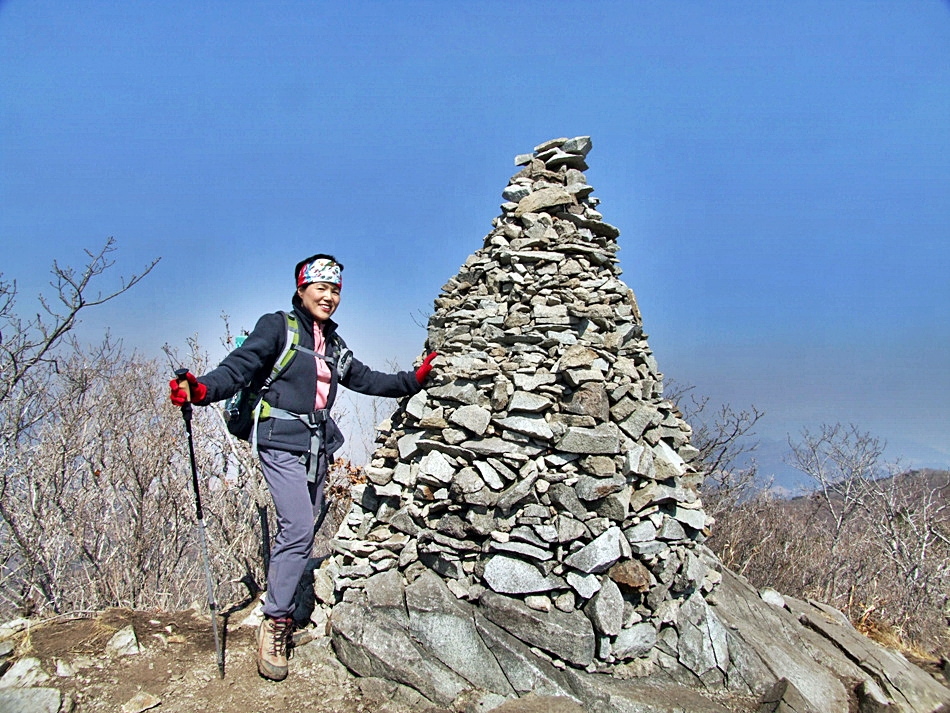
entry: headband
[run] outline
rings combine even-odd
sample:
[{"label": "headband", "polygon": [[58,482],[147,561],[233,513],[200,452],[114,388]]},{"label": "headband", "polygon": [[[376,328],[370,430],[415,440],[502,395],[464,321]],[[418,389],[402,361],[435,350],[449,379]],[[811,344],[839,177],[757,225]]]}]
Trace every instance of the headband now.
[{"label": "headband", "polygon": [[302,266],[297,277],[297,286],[301,287],[308,284],[321,282],[335,285],[340,288],[342,287],[342,266],[332,260],[321,258],[313,261]]}]

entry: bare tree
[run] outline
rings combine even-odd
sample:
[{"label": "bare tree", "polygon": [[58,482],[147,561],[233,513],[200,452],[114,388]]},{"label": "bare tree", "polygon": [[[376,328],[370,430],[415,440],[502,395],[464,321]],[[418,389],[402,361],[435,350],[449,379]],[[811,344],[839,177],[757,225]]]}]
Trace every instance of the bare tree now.
[{"label": "bare tree", "polygon": [[[63,373],[65,355],[78,347],[69,339],[84,310],[112,300],[127,291],[152,270],[158,260],[148,264],[140,274],[120,279],[119,286],[104,292],[98,288],[102,277],[113,265],[114,240],[110,237],[97,253],[86,251],[89,260],[81,271],[53,263],[51,285],[56,293],[54,299],[39,295],[40,310],[33,319],[24,319],[16,312],[17,284],[0,279],[0,449],[0,517],[4,526],[0,538],[3,558],[3,571],[23,574],[20,597],[23,602],[33,601],[34,595],[56,607],[55,581],[61,561],[43,557],[41,552],[46,543],[39,539],[44,533],[35,527],[45,511],[69,494],[58,488],[51,503],[27,467],[33,458],[45,456],[39,446],[49,420],[63,405],[90,410],[91,404],[71,401],[89,375],[75,374],[76,381],[53,378]],[[58,462],[62,471],[71,467],[70,442],[64,441]],[[33,519],[16,516],[21,506]]]},{"label": "bare tree", "polygon": [[935,484],[882,460],[884,442],[852,425],[823,425],[817,433],[803,429],[800,441],[790,439],[791,463],[810,478],[815,486],[804,526],[818,544],[809,555],[824,574],[814,578],[804,592],[842,608],[856,621],[876,620],[896,629],[898,633],[930,647],[949,638],[943,618],[950,590],[950,550],[947,476]]},{"label": "bare tree", "polygon": [[754,429],[765,414],[754,406],[738,411],[727,404],[712,412],[709,397],[696,397],[693,386],[674,383],[671,379],[666,388],[667,396],[677,405],[692,428],[691,444],[700,451],[697,459],[704,474],[704,509],[718,520],[734,512],[739,504],[761,492],[768,485],[759,481],[757,464],[751,456],[757,448]]},{"label": "bare tree", "polygon": [[881,440],[861,431],[854,424],[846,427],[839,424],[821,426],[818,434],[803,429],[800,442],[789,438],[791,453],[789,464],[808,476],[814,484],[821,503],[831,519],[833,530],[832,549],[836,551],[847,523],[859,508],[867,508],[868,504],[864,501],[868,493],[867,483],[884,476],[884,472],[880,461],[885,445]]}]

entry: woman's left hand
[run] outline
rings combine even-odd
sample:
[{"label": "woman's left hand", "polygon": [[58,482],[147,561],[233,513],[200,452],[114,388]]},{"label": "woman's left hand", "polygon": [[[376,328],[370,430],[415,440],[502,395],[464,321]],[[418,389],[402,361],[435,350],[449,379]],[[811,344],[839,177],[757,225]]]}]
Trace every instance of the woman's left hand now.
[{"label": "woman's left hand", "polygon": [[438,352],[433,352],[427,355],[422,364],[416,371],[415,375],[417,380],[420,385],[424,383],[425,380],[432,368],[431,362],[436,358]]}]

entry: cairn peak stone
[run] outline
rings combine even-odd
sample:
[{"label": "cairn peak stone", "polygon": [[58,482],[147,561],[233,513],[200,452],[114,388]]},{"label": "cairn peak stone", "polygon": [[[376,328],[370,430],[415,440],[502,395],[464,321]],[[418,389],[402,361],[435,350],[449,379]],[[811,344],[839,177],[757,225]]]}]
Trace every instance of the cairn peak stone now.
[{"label": "cairn peak stone", "polygon": [[[348,667],[362,675],[378,675],[411,686],[440,706],[468,685],[505,697],[513,692],[488,663],[488,651],[502,666],[516,695],[532,689],[532,678],[553,695],[594,690],[579,681],[584,669],[626,664],[655,655],[664,618],[697,591],[712,593],[715,570],[690,554],[705,538],[706,516],[693,489],[702,480],[688,427],[662,392],[662,375],[649,346],[633,291],[621,279],[617,255],[619,230],[605,221],[585,175],[592,144],[589,136],[546,141],[514,160],[521,168],[502,189],[504,203],[485,236],[435,298],[424,350],[440,353],[423,391],[402,401],[379,431],[371,466],[335,541],[331,640]],[[721,642],[696,639],[699,652],[684,652],[664,643],[675,661],[713,661],[722,678]],[[393,658],[382,665],[373,661],[382,653]],[[357,611],[367,601],[375,604],[371,612]]]}]

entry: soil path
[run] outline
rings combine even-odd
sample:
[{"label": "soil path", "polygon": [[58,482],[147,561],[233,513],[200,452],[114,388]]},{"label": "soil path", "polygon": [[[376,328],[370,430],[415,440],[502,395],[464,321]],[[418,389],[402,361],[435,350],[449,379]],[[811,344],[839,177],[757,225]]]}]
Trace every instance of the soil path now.
[{"label": "soil path", "polygon": [[[258,677],[254,656],[254,628],[239,625],[248,612],[239,612],[230,617],[226,638],[226,676],[219,678],[210,619],[189,612],[157,613],[110,610],[96,618],[41,624],[18,636],[17,657],[30,656],[38,658],[51,679],[39,685],[56,688],[71,698],[80,713],[115,713],[136,708],[128,705],[132,700],[145,701],[150,697],[161,701],[154,710],[170,713],[251,713],[276,710],[353,713],[384,710],[395,712],[407,710],[405,706],[379,699],[384,692],[372,688],[366,696],[357,681],[333,656],[327,638],[317,638],[294,650],[289,678],[277,684]],[[132,623],[139,641],[140,654],[114,657],[105,653],[106,644],[117,631]]]}]

